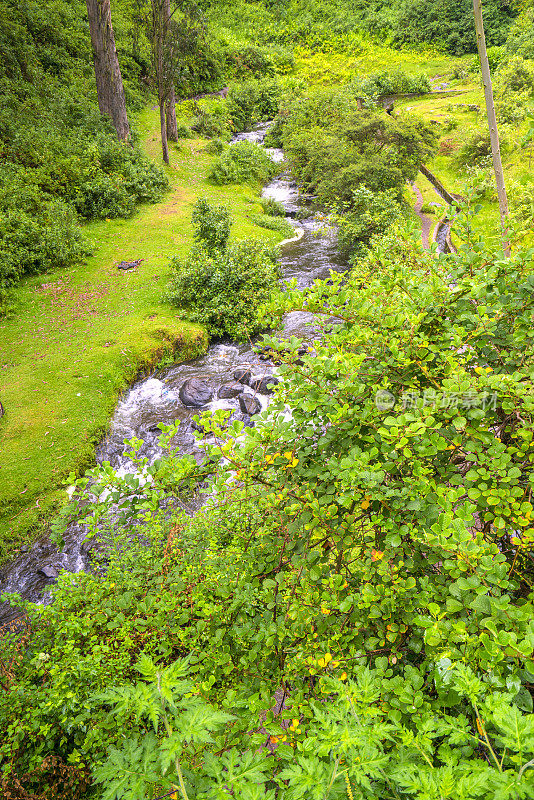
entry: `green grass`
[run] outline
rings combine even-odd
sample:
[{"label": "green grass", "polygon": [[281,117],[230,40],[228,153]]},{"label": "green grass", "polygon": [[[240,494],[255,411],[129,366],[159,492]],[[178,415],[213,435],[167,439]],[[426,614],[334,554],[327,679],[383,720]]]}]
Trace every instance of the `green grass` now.
[{"label": "green grass", "polygon": [[[438,152],[427,164],[451,193],[466,196],[469,178],[468,171],[458,160],[458,154],[464,142],[477,130],[487,131],[487,118],[482,87],[471,81],[451,81],[451,87],[463,92],[457,97],[425,96],[398,102],[398,110],[416,115],[435,127]],[[499,125],[503,145],[502,151],[503,167],[509,198],[513,199],[514,183],[528,176],[528,157],[519,145],[521,137],[526,129],[526,123],[517,126]],[[496,247],[500,246],[500,218],[495,194],[494,199],[480,201],[480,210],[473,219],[474,232]],[[423,176],[419,175],[416,182],[422,193],[425,202],[440,201],[433,188]],[[463,110],[460,105],[479,105],[480,112]],[[457,126],[447,131],[447,123],[451,119]]]},{"label": "green grass", "polygon": [[430,77],[441,77],[449,73],[455,60],[446,55],[432,51],[397,50],[388,46],[381,46],[364,37],[352,53],[312,53],[304,48],[297,50],[296,71],[299,77],[303,78],[307,85],[332,85],[346,82],[356,75],[361,76],[386,70],[402,69],[407,75],[416,76],[424,74]]},{"label": "green grass", "polygon": [[[280,232],[260,230],[248,217],[261,212],[257,188],[246,186],[215,187],[205,180],[213,157],[204,152],[205,140],[187,140],[171,150],[171,164],[166,170],[173,189],[159,204],[141,207],[132,219],[97,222],[86,226],[84,231],[94,243],[94,254],[82,265],[37,276],[25,281],[17,290],[16,305],[11,316],[0,320],[0,397],[7,413],[0,421],[0,561],[14,555],[19,545],[45,531],[51,514],[66,498],[63,484],[71,471],[81,472],[94,462],[94,446],[105,432],[118,397],[140,370],[148,370],[173,353],[182,361],[206,350],[207,336],[202,328],[182,321],[171,307],[163,304],[160,298],[166,284],[170,257],[185,253],[192,243],[191,208],[200,195],[228,204],[234,221],[232,237],[255,236],[274,242],[284,238]],[[140,115],[137,126],[149,155],[161,163],[157,112],[149,109]],[[138,269],[127,273],[116,269],[117,261],[145,259]]]}]

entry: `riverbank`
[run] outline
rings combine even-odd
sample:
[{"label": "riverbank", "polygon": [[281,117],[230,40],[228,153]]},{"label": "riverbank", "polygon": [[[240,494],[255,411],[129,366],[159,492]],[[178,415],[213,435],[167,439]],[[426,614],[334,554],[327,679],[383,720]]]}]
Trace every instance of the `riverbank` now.
[{"label": "riverbank", "polygon": [[[234,220],[233,235],[239,237],[252,235],[276,242],[283,235],[255,227],[247,216],[260,210],[257,189],[245,185],[218,187],[206,181],[213,158],[204,151],[206,141],[192,138],[172,148],[170,165],[166,170],[172,189],[159,204],[141,207],[131,219],[88,224],[83,230],[94,244],[93,254],[84,264],[31,278],[19,286],[13,315],[0,321],[0,397],[6,412],[0,423],[0,562],[15,554],[19,547],[47,530],[49,515],[65,500],[64,484],[71,472],[80,473],[94,462],[94,447],[105,431],[118,398],[136,374],[171,360],[186,360],[205,351],[208,341],[204,329],[183,321],[161,299],[167,279],[167,264],[171,257],[185,252],[192,242],[191,207],[200,195],[228,205]],[[136,121],[146,152],[160,164],[157,110],[145,110]],[[130,271],[117,270],[117,262],[143,259],[139,267]]]}]

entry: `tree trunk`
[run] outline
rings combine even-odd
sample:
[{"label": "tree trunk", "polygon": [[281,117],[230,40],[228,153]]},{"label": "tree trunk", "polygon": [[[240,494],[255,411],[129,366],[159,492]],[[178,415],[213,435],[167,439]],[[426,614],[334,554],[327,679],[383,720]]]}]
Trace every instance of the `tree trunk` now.
[{"label": "tree trunk", "polygon": [[163,160],[165,164],[169,164],[169,155],[167,137],[166,121],[165,108],[165,102],[164,98],[160,98],[159,104],[160,116],[161,137],[162,147],[162,152]]},{"label": "tree trunk", "polygon": [[166,104],[166,128],[168,140],[174,141],[174,142],[178,141],[178,137],[176,113],[176,108],[175,106],[176,102],[174,86],[172,84],[171,86]]},{"label": "tree trunk", "polygon": [[502,230],[503,249],[507,257],[511,255],[508,227],[508,203],[501,158],[499,139],[494,103],[490,70],[486,47],[482,10],[482,0],[473,0],[476,35],[484,89],[494,171],[497,190]]},{"label": "tree trunk", "polygon": [[101,114],[110,117],[120,140],[127,140],[129,136],[129,127],[126,110],[123,83],[117,56],[111,18],[110,0],[86,0],[87,9],[93,52],[97,94]]},{"label": "tree trunk", "polygon": [[[167,134],[167,138],[172,141],[178,141],[177,125],[175,103],[175,96],[174,83],[172,77],[172,66],[170,70],[171,74],[168,89],[168,95],[166,104]],[[163,12],[165,23],[165,34],[168,35],[170,28],[172,14],[171,13],[171,4],[170,0],[164,0],[163,8]]]}]

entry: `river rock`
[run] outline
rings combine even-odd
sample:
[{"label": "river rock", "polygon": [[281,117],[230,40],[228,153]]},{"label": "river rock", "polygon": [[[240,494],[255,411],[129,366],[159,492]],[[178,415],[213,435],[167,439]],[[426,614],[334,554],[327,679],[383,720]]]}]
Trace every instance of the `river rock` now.
[{"label": "river rock", "polygon": [[207,382],[200,378],[193,377],[185,381],[182,385],[179,391],[179,396],[181,401],[185,406],[192,407],[201,407],[207,404],[213,398],[213,391]]},{"label": "river rock", "polygon": [[243,421],[244,427],[249,427],[251,428],[255,426],[255,422],[251,420],[251,416],[247,414],[243,414],[242,413],[241,418],[242,423]]},{"label": "river rock", "polygon": [[43,576],[48,580],[56,580],[58,576],[58,572],[53,566],[45,565],[39,568],[38,573]]},{"label": "river rock", "polygon": [[243,369],[236,369],[233,374],[234,380],[242,384],[248,384],[250,380],[251,376],[251,372]]},{"label": "river rock", "polygon": [[237,381],[224,384],[219,388],[218,393],[218,398],[223,399],[229,399],[234,398],[241,394],[244,390],[244,384]]},{"label": "river rock", "polygon": [[250,386],[257,392],[264,394],[272,394],[275,385],[279,384],[279,380],[274,376],[270,375],[259,378],[255,378],[251,380]]},{"label": "river rock", "polygon": [[255,397],[249,394],[243,394],[239,396],[239,404],[241,409],[244,414],[251,416],[260,412],[262,407],[260,401]]}]

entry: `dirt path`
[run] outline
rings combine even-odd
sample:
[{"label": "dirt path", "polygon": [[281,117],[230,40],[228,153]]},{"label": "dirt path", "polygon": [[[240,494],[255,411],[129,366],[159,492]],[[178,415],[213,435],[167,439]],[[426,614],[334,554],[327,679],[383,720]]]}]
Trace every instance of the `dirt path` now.
[{"label": "dirt path", "polygon": [[414,207],[414,211],[421,221],[422,233],[422,241],[424,249],[426,250],[430,249],[430,234],[434,221],[432,217],[422,212],[423,202],[423,197],[420,190],[415,183],[411,183],[411,187],[416,197],[416,203]]}]

